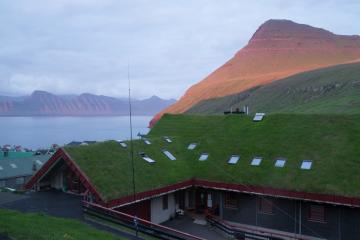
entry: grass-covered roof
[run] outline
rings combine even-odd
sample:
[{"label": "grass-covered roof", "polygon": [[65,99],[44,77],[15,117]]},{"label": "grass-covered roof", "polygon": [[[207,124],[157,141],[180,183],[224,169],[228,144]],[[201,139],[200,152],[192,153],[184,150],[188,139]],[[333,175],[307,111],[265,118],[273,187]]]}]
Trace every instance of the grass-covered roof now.
[{"label": "grass-covered roof", "polygon": [[[203,116],[165,115],[155,126],[147,136],[151,141],[152,145],[147,145],[142,141],[134,141],[136,184],[136,191],[140,192],[161,187],[194,177],[207,180],[272,187],[290,190],[334,194],[360,198],[360,115],[335,115],[275,114],[266,116],[262,122],[253,122],[251,118],[242,116]],[[115,199],[132,194],[131,169],[129,149],[124,149],[117,142],[111,141],[87,146],[69,147],[65,149],[91,180],[106,200]],[[313,160],[312,170],[300,170],[301,161],[306,159]],[[144,152],[157,162],[154,164],[149,164],[139,157],[139,152]],[[287,158],[284,168],[275,168],[274,164],[277,157]],[[226,163],[232,154],[240,154],[240,159],[236,165]],[[251,166],[250,162],[254,156],[262,156],[263,160],[260,166]],[[166,147],[178,160],[171,161],[160,151]],[[198,161],[199,155],[203,152],[209,153],[208,161]],[[193,150],[187,150],[188,143],[197,142],[197,147]],[[165,142],[163,136],[171,136],[172,143]]]}]

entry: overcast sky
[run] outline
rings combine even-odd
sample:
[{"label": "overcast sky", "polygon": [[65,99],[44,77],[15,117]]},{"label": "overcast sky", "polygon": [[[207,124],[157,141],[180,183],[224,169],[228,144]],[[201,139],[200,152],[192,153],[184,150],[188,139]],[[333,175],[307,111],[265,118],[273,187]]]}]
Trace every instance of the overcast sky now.
[{"label": "overcast sky", "polygon": [[231,57],[246,44],[258,27],[267,19],[287,19],[327,29],[337,34],[360,34],[360,0],[351,1],[341,0],[334,1],[308,0],[295,1],[283,0],[244,1],[236,0],[73,0],[0,0],[0,95],[20,95],[29,94],[36,89],[44,90],[59,94],[76,94],[86,92],[115,96],[127,96],[127,66],[129,61],[133,95],[139,99],[155,95],[166,98],[179,98],[189,86],[201,80]]}]

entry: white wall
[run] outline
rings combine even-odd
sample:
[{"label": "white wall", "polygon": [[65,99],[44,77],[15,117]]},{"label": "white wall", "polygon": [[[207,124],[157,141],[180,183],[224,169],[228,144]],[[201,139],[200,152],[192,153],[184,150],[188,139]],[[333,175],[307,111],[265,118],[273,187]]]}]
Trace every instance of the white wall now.
[{"label": "white wall", "polygon": [[151,222],[158,224],[167,221],[171,217],[175,216],[175,197],[173,193],[169,194],[168,195],[168,209],[164,210],[163,209],[163,203],[162,205],[163,198],[162,196],[155,198],[151,199]]}]

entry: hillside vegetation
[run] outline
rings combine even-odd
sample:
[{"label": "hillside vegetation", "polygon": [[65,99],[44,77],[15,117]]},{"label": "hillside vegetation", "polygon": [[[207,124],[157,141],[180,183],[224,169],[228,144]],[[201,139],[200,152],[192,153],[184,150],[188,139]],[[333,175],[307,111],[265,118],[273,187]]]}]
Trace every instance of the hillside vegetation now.
[{"label": "hillside vegetation", "polygon": [[246,46],[236,53],[234,57],[232,58],[201,81],[191,86],[177,102],[159,113],[153,118],[150,124],[152,126],[165,113],[170,113],[174,114],[183,113],[202,101],[215,98],[227,96],[240,93],[249,90],[258,86],[265,85],[296,74],[308,71],[342,64],[346,64],[360,61],[360,36],[355,35],[351,36],[337,35],[326,30],[286,20],[280,20],[272,19],[262,24],[256,31]]},{"label": "hillside vegetation", "polygon": [[249,106],[252,113],[256,112],[277,113],[318,113],[325,114],[334,113],[339,114],[344,113],[349,114],[360,113],[360,63],[353,63],[311,71],[295,75],[263,86],[259,86],[238,94],[203,101],[193,107],[186,112],[189,114],[221,114],[226,110],[239,108],[242,109],[245,104]]},{"label": "hillside vegetation", "polygon": [[[274,114],[265,117],[264,122],[253,122],[251,118],[237,115],[227,116],[206,116],[166,115],[156,124],[147,137],[153,144],[147,145],[141,140],[134,141],[136,184],[136,191],[140,192],[165,186],[193,178],[250,185],[255,185],[301,191],[333,194],[360,197],[360,160],[360,114],[350,115]],[[129,149],[122,148],[118,143],[111,141],[87,146],[69,147],[65,149],[91,180],[105,200],[115,199],[132,194],[131,170]],[[300,170],[301,160],[313,160],[313,166],[311,170]],[[147,163],[139,156],[138,152],[144,152],[157,162],[153,164]],[[281,157],[287,160],[284,168],[275,168],[274,164],[277,157]],[[263,161],[260,166],[251,166],[250,162],[254,156],[263,156]],[[240,160],[235,166],[227,163],[232,154],[240,154]],[[168,149],[177,159],[173,161],[169,160],[160,150]],[[207,161],[199,161],[199,155],[204,152],[210,153]],[[187,150],[188,144],[194,142],[198,144],[194,150]],[[173,140],[172,144],[164,141],[163,136],[170,136]]]}]

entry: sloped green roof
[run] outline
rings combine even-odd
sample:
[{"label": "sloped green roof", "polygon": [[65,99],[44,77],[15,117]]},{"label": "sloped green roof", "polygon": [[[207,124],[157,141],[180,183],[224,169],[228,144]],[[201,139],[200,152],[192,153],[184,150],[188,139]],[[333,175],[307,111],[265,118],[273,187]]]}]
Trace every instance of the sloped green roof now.
[{"label": "sloped green roof", "polygon": [[[155,126],[147,136],[153,144],[147,145],[141,140],[134,141],[136,184],[137,193],[175,183],[194,177],[201,179],[234,183],[255,185],[301,191],[334,194],[360,198],[360,115],[294,115],[276,114],[266,116],[262,122],[253,122],[250,117],[238,116],[203,116],[165,115]],[[65,149],[91,180],[104,197],[109,200],[132,194],[131,170],[129,150],[123,148],[113,141],[86,146],[69,147]],[[301,160],[313,160],[312,170],[300,170]],[[157,162],[153,164],[149,164],[139,157],[138,152],[144,152]],[[286,158],[285,168],[274,168],[275,159],[279,157]],[[263,160],[260,166],[251,166],[250,162],[254,156],[262,156]],[[241,155],[238,163],[230,166],[227,162],[232,154]],[[178,159],[171,162],[161,151],[164,147]],[[199,155],[203,152],[209,153],[208,161],[198,161]],[[193,150],[187,150],[188,143],[197,142],[197,147]],[[173,143],[166,143],[162,137],[167,136],[172,137]]]}]

